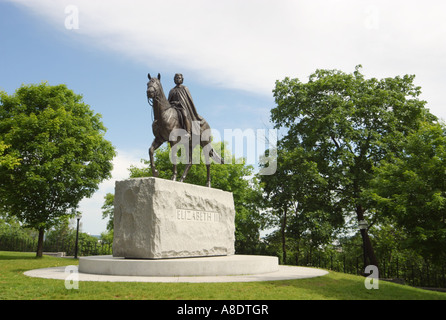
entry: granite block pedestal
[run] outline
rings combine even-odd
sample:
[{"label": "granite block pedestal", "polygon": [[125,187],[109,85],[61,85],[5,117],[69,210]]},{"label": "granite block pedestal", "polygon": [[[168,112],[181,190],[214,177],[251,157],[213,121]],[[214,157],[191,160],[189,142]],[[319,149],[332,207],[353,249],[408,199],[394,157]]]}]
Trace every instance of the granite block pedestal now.
[{"label": "granite block pedestal", "polygon": [[229,255],[234,254],[235,211],[232,193],[220,190],[162,179],[154,178],[138,178],[116,182],[114,206],[114,233],[113,256],[117,257],[151,259]]}]

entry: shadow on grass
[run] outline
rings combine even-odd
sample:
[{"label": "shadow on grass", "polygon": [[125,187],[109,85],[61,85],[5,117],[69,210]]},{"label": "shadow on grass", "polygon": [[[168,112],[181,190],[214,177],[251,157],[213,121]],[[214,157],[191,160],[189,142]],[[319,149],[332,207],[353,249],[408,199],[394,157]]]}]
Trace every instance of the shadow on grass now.
[{"label": "shadow on grass", "polygon": [[320,277],[305,279],[291,280],[272,282],[267,283],[273,287],[277,287],[290,292],[289,299],[301,299],[301,297],[319,300],[426,300],[435,300],[437,299],[446,300],[446,293],[440,293],[440,294],[418,289],[413,287],[388,282],[380,280],[379,285],[377,289],[367,289],[365,283],[367,281],[366,277],[357,276],[330,271],[330,273]]},{"label": "shadow on grass", "polygon": [[34,253],[34,255],[25,256],[23,255],[17,256],[19,255],[11,255],[3,254],[5,255],[0,255],[0,260],[39,260],[43,258],[39,257],[36,257]]}]

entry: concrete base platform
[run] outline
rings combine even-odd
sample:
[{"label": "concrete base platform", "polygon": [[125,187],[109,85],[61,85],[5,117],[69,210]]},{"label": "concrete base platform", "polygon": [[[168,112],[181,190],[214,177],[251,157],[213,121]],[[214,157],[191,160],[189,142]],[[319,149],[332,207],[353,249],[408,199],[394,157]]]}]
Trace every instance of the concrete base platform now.
[{"label": "concrete base platform", "polygon": [[[213,272],[203,272],[204,269],[193,263],[190,264],[190,268],[184,270],[195,270],[207,275],[196,276],[175,275],[171,276],[123,275],[101,274],[85,273],[80,270],[73,275],[73,271],[77,270],[77,266],[59,267],[39,269],[27,271],[24,274],[31,277],[66,280],[69,276],[70,280],[87,281],[122,282],[177,282],[200,283],[231,282],[243,282],[266,281],[301,279],[317,277],[329,274],[326,270],[311,268],[275,265],[275,270],[267,272],[259,272],[259,265],[255,266],[255,262],[259,262],[264,257],[260,256],[231,256],[227,257],[214,257],[162,260],[168,263],[177,263],[192,260],[204,262],[204,259],[209,260],[208,265],[212,265],[216,260],[221,262],[226,258],[227,264],[226,270],[230,270],[231,260],[232,259],[234,267],[241,263],[236,261],[245,261],[250,260],[245,257],[251,257],[251,262],[250,266],[254,268],[250,271],[246,269],[241,272],[247,274],[237,274],[235,269],[225,275],[215,275],[215,267]],[[92,259],[95,257],[85,257],[80,259],[84,268],[86,262],[101,261],[103,262],[111,259],[110,256],[103,256],[98,259]],[[155,262],[161,267],[164,264],[159,264],[160,260],[136,260],[136,262]],[[116,261],[117,270],[126,264],[120,265],[123,259]],[[107,261],[103,266],[106,266],[111,261]],[[264,267],[263,271],[267,271]],[[109,273],[112,269],[108,269]],[[122,272],[127,274],[130,272]],[[148,264],[154,265],[153,263]]]},{"label": "concrete base platform", "polygon": [[128,259],[109,256],[99,256],[81,257],[79,260],[79,272],[82,273],[106,275],[129,276],[171,277],[188,276],[222,276],[237,275],[260,274],[278,271],[278,258],[270,256],[240,255],[232,255],[228,256],[203,257],[189,258],[163,259],[148,260],[146,259]]}]

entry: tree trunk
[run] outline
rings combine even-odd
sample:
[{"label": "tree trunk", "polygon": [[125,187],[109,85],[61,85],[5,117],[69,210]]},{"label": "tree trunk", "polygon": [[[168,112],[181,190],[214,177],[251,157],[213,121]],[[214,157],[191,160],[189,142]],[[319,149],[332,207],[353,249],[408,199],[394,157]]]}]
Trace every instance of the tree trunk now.
[{"label": "tree trunk", "polygon": [[299,261],[300,247],[300,239],[297,239],[296,254],[296,263],[297,267],[299,265]]},{"label": "tree trunk", "polygon": [[286,231],[287,213],[287,208],[285,208],[284,213],[282,227],[282,248],[283,254],[282,256],[283,264],[286,264],[286,237],[285,233]]},{"label": "tree trunk", "polygon": [[44,233],[44,229],[42,228],[40,229],[39,230],[38,241],[37,248],[36,257],[42,257],[43,253],[43,249]]},{"label": "tree trunk", "polygon": [[[361,235],[363,240],[365,260],[364,263],[367,265],[374,265],[379,268],[378,261],[378,260],[375,254],[368,234],[368,230],[367,229],[363,229],[362,231],[361,229]],[[358,205],[356,209],[356,210],[358,221],[364,220],[364,208],[360,205]]]}]

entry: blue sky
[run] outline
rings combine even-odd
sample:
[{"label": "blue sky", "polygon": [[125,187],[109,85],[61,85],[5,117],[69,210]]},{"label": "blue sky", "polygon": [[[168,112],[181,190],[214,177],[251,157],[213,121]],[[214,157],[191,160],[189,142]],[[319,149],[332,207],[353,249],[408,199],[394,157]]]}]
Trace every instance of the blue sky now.
[{"label": "blue sky", "polygon": [[[275,82],[287,76],[296,77],[304,81],[318,68],[338,69],[351,73],[357,64],[363,64],[363,73],[368,77],[384,77],[408,74],[416,74],[416,83],[422,87],[423,96],[432,112],[446,120],[446,109],[442,94],[446,85],[444,74],[446,67],[446,23],[443,17],[446,6],[442,1],[366,1],[346,0],[326,1],[270,0],[218,1],[195,0],[186,1],[172,0],[0,0],[0,89],[12,94],[21,84],[36,83],[47,81],[51,84],[64,83],[75,92],[83,95],[85,101],[97,113],[102,114],[104,123],[108,130],[106,138],[111,141],[118,151],[112,179],[101,184],[101,188],[93,197],[82,202],[79,210],[83,212],[83,231],[96,234],[105,230],[106,221],[101,219],[101,206],[106,192],[113,192],[114,181],[128,177],[127,168],[132,164],[138,165],[141,158],[147,158],[147,150],[153,139],[151,128],[151,113],[145,94],[148,71],[153,75],[161,73],[163,86],[166,93],[174,86],[173,75],[181,71],[192,94],[199,113],[209,122],[212,128],[223,134],[224,129],[269,129],[269,111],[274,105],[272,94]],[[67,29],[73,17],[78,19],[77,29]]]}]

